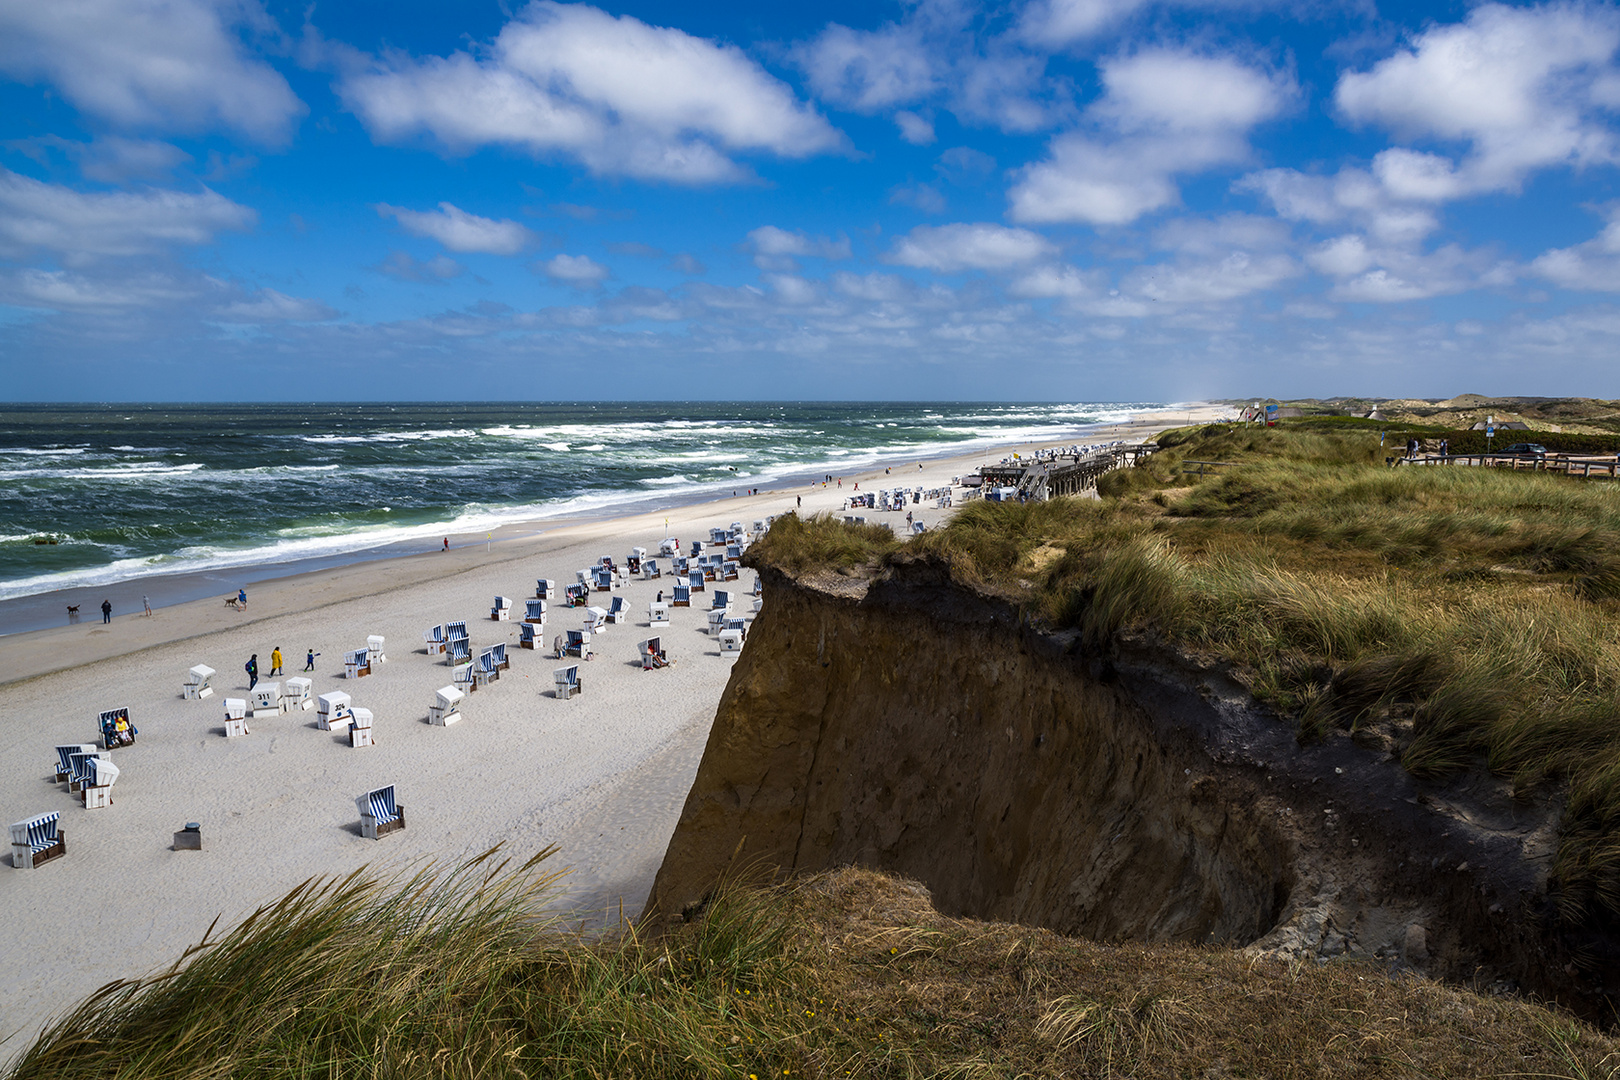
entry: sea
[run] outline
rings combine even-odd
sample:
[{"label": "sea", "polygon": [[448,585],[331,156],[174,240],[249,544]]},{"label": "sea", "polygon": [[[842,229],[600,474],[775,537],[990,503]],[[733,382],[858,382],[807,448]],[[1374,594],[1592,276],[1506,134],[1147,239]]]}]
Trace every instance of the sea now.
[{"label": "sea", "polygon": [[0,634],[62,624],[63,600],[91,599],[117,586],[120,615],[146,594],[157,604],[176,603],[273,577],[421,549],[427,541],[471,542],[508,523],[601,516],[720,498],[742,491],[850,473],[887,462],[969,453],[1019,442],[1080,440],[1099,426],[1166,405],[1148,402],[1068,403],[502,403],[448,404],[166,404],[0,405]]}]

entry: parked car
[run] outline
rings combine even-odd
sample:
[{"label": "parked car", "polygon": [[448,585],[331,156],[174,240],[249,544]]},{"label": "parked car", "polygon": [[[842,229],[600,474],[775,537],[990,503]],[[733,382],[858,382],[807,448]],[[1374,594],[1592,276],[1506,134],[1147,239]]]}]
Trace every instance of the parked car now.
[{"label": "parked car", "polygon": [[1508,455],[1540,458],[1545,456],[1548,452],[1543,445],[1532,443],[1514,443],[1499,452],[1504,455]]}]

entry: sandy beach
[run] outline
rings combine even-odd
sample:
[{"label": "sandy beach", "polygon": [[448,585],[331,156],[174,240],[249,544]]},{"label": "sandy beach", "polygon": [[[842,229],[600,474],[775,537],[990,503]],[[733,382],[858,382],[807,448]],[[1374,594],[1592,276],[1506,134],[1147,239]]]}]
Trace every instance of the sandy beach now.
[{"label": "sandy beach", "polygon": [[[363,865],[405,870],[431,860],[449,864],[500,843],[520,859],[554,843],[571,873],[564,902],[588,913],[638,914],[676,821],[733,662],[706,633],[709,593],[672,612],[670,628],[648,629],[647,602],[673,582],[629,579],[622,590],[632,618],[597,638],[594,660],[580,664],[584,693],[567,701],[553,697],[553,655],[518,648],[518,624],[488,618],[494,595],[512,596],[518,620],[539,576],[566,583],[604,554],[622,564],[634,545],[655,551],[666,532],[686,544],[715,528],[788,512],[839,511],[854,488],[941,487],[983,462],[1046,443],[919,463],[914,459],[843,478],[843,486],[802,485],[648,514],[572,524],[530,523],[483,537],[453,537],[454,550],[356,564],[259,584],[243,612],[212,599],[52,629],[0,637],[0,808],[7,822],[59,810],[69,854],[34,871],[0,869],[0,900],[8,914],[8,946],[0,955],[0,1036],[11,1036],[7,1057],[48,1018],[112,979],[138,976],[170,964],[218,918],[223,928],[312,875],[347,873]],[[225,739],[223,699],[246,696],[245,661],[256,653],[263,681],[277,645],[285,656],[284,676],[301,674],[306,650],[315,650],[314,694],[343,690],[375,714],[375,746],[351,750],[345,736],[317,729],[314,710],[250,722],[251,735]],[[467,698],[460,725],[429,727],[426,709],[451,671],[423,648],[422,630],[447,620],[467,620],[475,650],[505,641],[511,670]],[[126,706],[140,733],[137,745],[112,752],[121,771],[110,808],[86,810],[48,775],[56,744],[94,741],[99,711]],[[408,827],[377,842],[361,838],[355,796],[391,782],[407,810]],[[1098,430],[1081,441],[1137,440],[1190,419],[1212,419],[1230,410],[1201,405]],[[383,634],[388,660],[366,679],[345,680],[342,654]],[[214,697],[184,701],[180,684],[195,663],[216,668]],[[657,633],[675,666],[643,672],[636,643]],[[190,820],[202,823],[203,851],[172,851],[171,834]],[[545,640],[581,625],[581,613],[552,604]],[[912,511],[929,526],[947,514],[927,502]],[[904,515],[862,510],[868,520],[904,522]],[[750,588],[755,574],[746,569],[731,588]]]}]

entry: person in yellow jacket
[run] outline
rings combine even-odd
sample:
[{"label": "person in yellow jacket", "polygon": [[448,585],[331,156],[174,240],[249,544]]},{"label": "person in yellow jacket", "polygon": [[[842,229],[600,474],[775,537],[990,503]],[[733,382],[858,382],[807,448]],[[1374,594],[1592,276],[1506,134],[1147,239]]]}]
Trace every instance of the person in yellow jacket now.
[{"label": "person in yellow jacket", "polygon": [[272,651],[270,676],[278,676],[282,674],[283,657],[279,646]]}]

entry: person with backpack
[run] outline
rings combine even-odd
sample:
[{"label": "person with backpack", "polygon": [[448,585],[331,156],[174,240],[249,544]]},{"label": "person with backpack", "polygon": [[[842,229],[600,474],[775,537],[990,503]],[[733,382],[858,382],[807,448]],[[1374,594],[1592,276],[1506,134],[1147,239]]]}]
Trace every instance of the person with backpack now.
[{"label": "person with backpack", "polygon": [[245,670],[249,677],[250,681],[249,691],[251,691],[256,685],[258,674],[257,655],[253,654],[245,665]]}]

